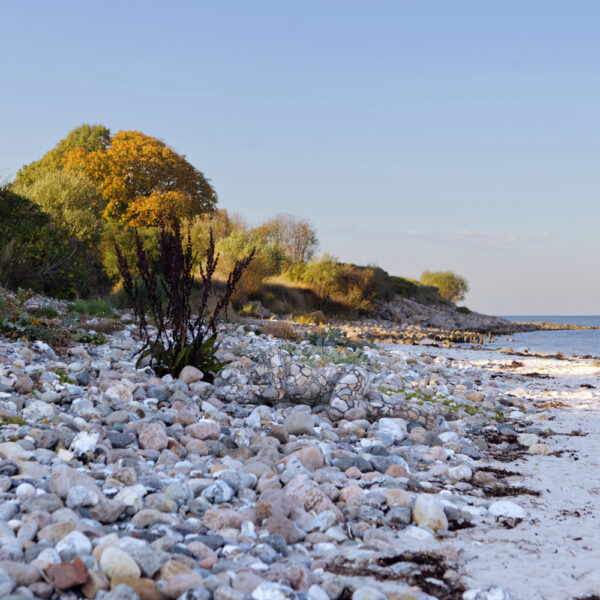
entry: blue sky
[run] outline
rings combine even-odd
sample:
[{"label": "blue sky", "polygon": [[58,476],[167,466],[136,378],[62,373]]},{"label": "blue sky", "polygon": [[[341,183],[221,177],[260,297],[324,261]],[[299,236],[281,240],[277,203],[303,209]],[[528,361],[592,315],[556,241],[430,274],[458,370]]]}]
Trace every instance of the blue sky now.
[{"label": "blue sky", "polygon": [[243,214],[252,224],[282,211],[309,218],[320,232],[321,249],[351,263],[378,264],[395,274],[418,278],[423,270],[454,270],[468,278],[471,288],[465,303],[475,309],[497,314],[599,314],[600,287],[598,240],[600,172],[600,35],[600,3],[590,1],[404,2],[302,1],[142,2],[0,1],[0,126],[0,178],[10,179],[22,164],[39,158],[72,128],[84,122],[106,124],[113,131],[135,129],[160,138],[183,154],[212,180],[224,208]]}]

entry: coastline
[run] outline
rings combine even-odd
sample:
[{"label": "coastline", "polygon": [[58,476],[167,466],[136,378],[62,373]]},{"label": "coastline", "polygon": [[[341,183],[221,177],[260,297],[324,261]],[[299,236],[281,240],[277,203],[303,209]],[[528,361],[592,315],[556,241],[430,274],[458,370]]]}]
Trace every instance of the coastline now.
[{"label": "coastline", "polygon": [[[600,453],[599,362],[572,357],[514,357],[498,351],[432,344],[375,343],[376,329],[362,349],[314,345],[306,340],[278,338],[265,334],[271,321],[244,320],[222,326],[220,357],[232,362],[211,384],[198,375],[173,379],[134,368],[140,345],[134,323],[123,313],[101,345],[77,342],[59,352],[40,342],[0,338],[0,459],[0,498],[15,528],[4,532],[1,568],[11,586],[43,584],[42,576],[79,553],[100,589],[108,589],[112,572],[103,553],[118,553],[130,570],[127,586],[145,586],[165,598],[177,599],[182,586],[226,590],[229,598],[296,599],[301,592],[313,600],[339,600],[350,596],[391,600],[397,593],[414,600],[496,598],[560,600],[599,592],[594,559],[600,551],[593,520],[600,488],[589,485],[589,467]],[[24,528],[31,510],[47,510],[49,516],[35,528]],[[51,304],[62,312],[65,303],[32,297],[29,304]],[[68,530],[52,533],[67,516]],[[86,325],[92,334],[99,320],[89,319]],[[38,557],[29,547],[49,551]],[[296,334],[309,330],[296,325]]]}]

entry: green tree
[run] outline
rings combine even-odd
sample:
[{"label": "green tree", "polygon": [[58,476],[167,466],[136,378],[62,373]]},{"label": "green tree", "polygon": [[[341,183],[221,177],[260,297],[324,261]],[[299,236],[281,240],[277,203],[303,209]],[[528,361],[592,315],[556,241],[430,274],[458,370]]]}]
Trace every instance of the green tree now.
[{"label": "green tree", "polygon": [[279,274],[284,257],[280,247],[275,243],[266,241],[257,234],[239,229],[226,238],[222,238],[216,245],[217,250],[220,255],[219,270],[223,273],[227,273],[232,270],[236,262],[249,255],[254,250],[253,260],[245,271],[241,279],[241,289],[248,294],[256,293],[260,288],[265,278]]},{"label": "green tree", "polygon": [[37,179],[50,172],[58,171],[63,169],[63,159],[67,153],[77,149],[84,149],[87,153],[107,148],[110,142],[110,131],[106,126],[84,124],[74,129],[51,150],[40,159],[22,167],[18,172],[14,184],[20,187],[32,185]]},{"label": "green tree", "polygon": [[22,287],[57,297],[70,298],[101,290],[106,283],[100,267],[94,256],[84,244],[72,238],[63,230],[55,226],[50,217],[28,199],[9,190],[0,188],[0,284],[12,288]]},{"label": "green tree", "polygon": [[307,264],[302,273],[302,279],[309,284],[316,292],[321,299],[321,309],[324,300],[330,300],[337,290],[341,273],[341,266],[337,259],[325,253],[319,260],[314,260]]},{"label": "green tree", "polygon": [[421,277],[421,283],[428,286],[433,286],[438,288],[440,296],[446,300],[453,303],[464,300],[465,295],[469,289],[467,280],[451,271],[435,272],[425,271]]},{"label": "green tree", "polygon": [[45,212],[50,215],[55,225],[65,231],[72,237],[92,246],[98,243],[103,227],[101,216],[105,204],[99,189],[85,174],[68,170],[56,170],[42,173],[32,184],[24,185],[23,180],[13,185],[13,190],[34,202]]}]

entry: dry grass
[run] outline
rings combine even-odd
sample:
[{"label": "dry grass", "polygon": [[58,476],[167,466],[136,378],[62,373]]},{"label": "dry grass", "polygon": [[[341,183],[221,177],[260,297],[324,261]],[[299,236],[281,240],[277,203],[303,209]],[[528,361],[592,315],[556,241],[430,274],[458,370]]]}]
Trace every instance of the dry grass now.
[{"label": "dry grass", "polygon": [[83,328],[88,330],[90,329],[103,334],[110,334],[120,330],[124,329],[124,323],[117,319],[105,318],[100,318],[97,322],[89,323],[87,320],[81,324]]}]

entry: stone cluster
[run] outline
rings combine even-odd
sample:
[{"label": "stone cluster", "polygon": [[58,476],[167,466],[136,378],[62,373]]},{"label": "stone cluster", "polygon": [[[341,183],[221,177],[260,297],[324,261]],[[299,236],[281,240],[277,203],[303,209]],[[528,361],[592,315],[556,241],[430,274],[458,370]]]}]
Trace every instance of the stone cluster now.
[{"label": "stone cluster", "polygon": [[[44,343],[0,340],[0,598],[14,600],[57,598],[223,600],[336,600],[352,595],[353,600],[426,599],[447,593],[459,580],[458,567],[425,591],[412,580],[361,575],[361,567],[408,550],[437,552],[455,566],[459,558],[452,542],[461,527],[501,518],[526,519],[525,511],[513,502],[487,499],[477,484],[478,465],[488,446],[481,432],[517,433],[509,421],[526,416],[525,401],[506,395],[486,370],[441,358],[406,356],[398,347],[365,348],[363,365],[328,363],[324,351],[305,342],[293,345],[234,325],[222,330],[221,359],[232,361],[211,384],[194,367],[187,367],[177,379],[134,367],[140,346],[133,323],[125,322],[102,346],[75,345],[61,356]],[[529,447],[538,444],[539,426],[519,429]]]}]

